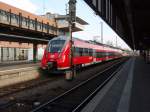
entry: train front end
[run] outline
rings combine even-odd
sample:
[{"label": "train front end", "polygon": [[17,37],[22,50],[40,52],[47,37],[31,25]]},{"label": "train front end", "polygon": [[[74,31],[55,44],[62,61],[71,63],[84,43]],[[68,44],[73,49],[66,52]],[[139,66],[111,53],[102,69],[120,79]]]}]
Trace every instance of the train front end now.
[{"label": "train front end", "polygon": [[62,37],[57,37],[49,41],[48,45],[44,53],[41,63],[41,67],[43,70],[47,70],[51,72],[51,71],[53,72],[54,71],[63,70],[69,67],[68,63],[69,64],[68,60],[69,62],[69,47],[66,37],[64,37],[60,36]]}]

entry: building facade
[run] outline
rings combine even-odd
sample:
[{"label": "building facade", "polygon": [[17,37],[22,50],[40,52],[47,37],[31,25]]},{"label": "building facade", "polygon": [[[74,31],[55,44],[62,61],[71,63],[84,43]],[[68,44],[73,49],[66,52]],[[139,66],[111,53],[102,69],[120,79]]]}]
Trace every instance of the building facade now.
[{"label": "building facade", "polygon": [[[12,42],[4,41],[0,41],[0,62],[15,61],[32,61],[33,59],[33,44],[31,43],[26,43]],[[39,60],[41,59],[44,52],[44,50],[46,47],[46,45],[39,44],[38,46],[37,53],[38,53],[37,55],[37,59]]]}]

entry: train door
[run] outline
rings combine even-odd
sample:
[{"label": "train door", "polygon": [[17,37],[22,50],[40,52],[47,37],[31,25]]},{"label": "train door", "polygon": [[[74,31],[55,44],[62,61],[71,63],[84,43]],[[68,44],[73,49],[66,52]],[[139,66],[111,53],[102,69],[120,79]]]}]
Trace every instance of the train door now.
[{"label": "train door", "polygon": [[109,54],[110,53],[106,52],[105,51],[106,61],[109,60]]},{"label": "train door", "polygon": [[93,63],[96,63],[96,51],[97,50],[93,49]]}]

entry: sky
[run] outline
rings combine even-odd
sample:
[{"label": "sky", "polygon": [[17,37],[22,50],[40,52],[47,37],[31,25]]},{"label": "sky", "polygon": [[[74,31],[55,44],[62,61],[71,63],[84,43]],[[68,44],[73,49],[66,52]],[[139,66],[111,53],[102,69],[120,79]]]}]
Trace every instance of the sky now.
[{"label": "sky", "polygon": [[[107,41],[108,41],[112,42],[115,47],[116,45],[116,39],[117,41],[117,45],[123,47],[121,48],[130,49],[125,43],[101,18],[95,14],[93,10],[82,0],[77,0],[77,5],[76,10],[77,8],[76,15],[86,21],[90,25],[86,25],[84,31],[80,31],[80,32],[73,33],[73,36],[81,39],[88,40],[93,40],[94,37],[100,37],[96,39],[99,41],[101,40],[100,36],[101,32],[101,22],[103,22],[103,43],[107,43]],[[47,12],[62,14],[66,14],[66,3],[67,5],[69,0],[0,0],[1,1],[19,8],[27,11],[38,15],[42,15],[46,13]]]}]

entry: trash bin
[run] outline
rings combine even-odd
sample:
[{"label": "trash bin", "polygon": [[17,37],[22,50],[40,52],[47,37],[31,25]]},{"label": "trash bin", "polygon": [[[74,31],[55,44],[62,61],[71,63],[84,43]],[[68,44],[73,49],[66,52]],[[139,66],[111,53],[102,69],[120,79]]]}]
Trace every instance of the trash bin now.
[{"label": "trash bin", "polygon": [[71,70],[70,71],[66,71],[65,75],[65,79],[68,81],[73,79],[73,74]]},{"label": "trash bin", "polygon": [[146,55],[145,60],[146,58],[146,63],[148,63],[149,65],[150,61],[150,50],[148,50],[146,51]]}]

